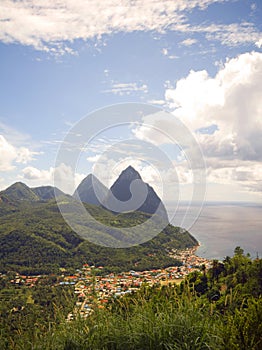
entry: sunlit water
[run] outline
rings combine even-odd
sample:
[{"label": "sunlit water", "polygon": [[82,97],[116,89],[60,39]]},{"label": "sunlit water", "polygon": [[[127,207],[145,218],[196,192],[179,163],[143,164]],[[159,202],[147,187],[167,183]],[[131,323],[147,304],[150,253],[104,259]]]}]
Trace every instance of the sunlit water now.
[{"label": "sunlit water", "polygon": [[[224,205],[213,204],[204,206],[199,217],[194,224],[189,230],[192,234],[201,244],[197,251],[197,255],[211,259],[222,259],[227,256],[233,256],[235,247],[239,246],[244,249],[245,253],[249,253],[253,257],[257,256],[262,257],[262,206],[256,205],[244,205],[236,204]],[[185,207],[180,207],[172,221],[173,224],[181,226],[181,219],[185,213]],[[195,216],[195,211],[193,211],[188,218]],[[185,223],[182,227],[186,227]]]}]

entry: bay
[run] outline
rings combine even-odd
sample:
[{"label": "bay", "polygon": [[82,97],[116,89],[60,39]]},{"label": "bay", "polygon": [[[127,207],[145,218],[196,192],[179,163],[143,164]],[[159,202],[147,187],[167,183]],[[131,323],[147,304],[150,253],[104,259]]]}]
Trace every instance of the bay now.
[{"label": "bay", "polygon": [[[262,257],[262,204],[240,203],[206,203],[202,209],[200,214],[196,215],[200,208],[196,206],[193,209],[192,205],[188,211],[186,206],[180,206],[176,212],[172,222],[173,225],[181,226],[187,228],[192,235],[201,243],[195,254],[210,259],[217,259],[222,260],[227,256],[233,256],[235,247],[239,246],[243,249],[245,253],[249,253],[252,258]],[[192,226],[188,223],[192,222],[196,220]]]}]

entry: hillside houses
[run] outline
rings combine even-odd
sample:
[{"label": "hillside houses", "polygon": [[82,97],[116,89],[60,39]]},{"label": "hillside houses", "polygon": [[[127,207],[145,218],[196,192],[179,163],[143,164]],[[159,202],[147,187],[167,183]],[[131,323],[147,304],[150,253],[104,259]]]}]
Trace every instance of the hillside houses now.
[{"label": "hillside houses", "polygon": [[[188,249],[184,251],[171,251],[170,255],[182,261],[183,265],[179,267],[175,266],[162,269],[154,269],[147,271],[140,271],[140,272],[132,270],[128,272],[123,272],[119,274],[110,273],[110,274],[101,275],[102,267],[89,266],[88,264],[83,265],[82,269],[74,276],[65,277],[65,281],[59,283],[75,283],[75,294],[77,294],[77,302],[72,313],[69,314],[67,319],[69,320],[73,319],[76,315],[80,314],[81,317],[86,317],[97,308],[102,308],[113,298],[120,297],[128,293],[132,293],[138,290],[142,284],[146,284],[150,286],[157,284],[179,283],[186,275],[196,270],[200,270],[202,265],[205,264],[208,269],[210,267],[210,263],[207,259],[201,258],[195,255],[195,250],[191,249]],[[99,270],[99,276],[95,272]]]}]

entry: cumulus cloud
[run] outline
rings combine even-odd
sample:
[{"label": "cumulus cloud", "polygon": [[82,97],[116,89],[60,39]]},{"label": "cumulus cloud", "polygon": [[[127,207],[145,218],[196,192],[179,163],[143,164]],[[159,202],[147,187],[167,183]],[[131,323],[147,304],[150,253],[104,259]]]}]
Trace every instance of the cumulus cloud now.
[{"label": "cumulus cloud", "polygon": [[88,0],[63,1],[57,0],[47,0],[43,1],[33,0],[24,1],[2,0],[0,6],[0,40],[5,43],[19,43],[25,45],[31,45],[37,49],[52,52],[59,51],[63,53],[67,52],[72,53],[72,48],[67,44],[78,39],[88,39],[99,38],[103,35],[118,32],[149,31],[156,31],[163,34],[167,29],[179,32],[193,33],[197,32],[206,33],[207,39],[218,40],[227,45],[237,44],[246,42],[251,43],[257,42],[261,37],[251,24],[209,25],[190,25],[187,16],[192,10],[197,9],[203,10],[215,2],[227,2],[223,0],[196,0],[192,1],[184,0],[171,1],[167,0],[158,1],[154,0],[110,0],[106,1]]},{"label": "cumulus cloud", "polygon": [[9,143],[7,141],[1,134],[0,137],[0,149],[1,157],[0,170],[3,171],[8,171],[13,169],[14,167],[13,163],[16,158],[16,152],[14,147]]},{"label": "cumulus cloud", "polygon": [[[187,77],[179,80],[176,84],[176,88],[167,89],[165,95],[167,101],[171,109],[175,109],[175,115],[182,120],[188,126],[195,129],[199,127],[206,126],[206,116],[203,110],[211,106],[218,108],[223,104],[224,97],[222,88],[217,80],[210,78],[205,70],[201,71],[191,71]],[[209,115],[208,123],[213,124],[215,123]]]},{"label": "cumulus cloud", "polygon": [[214,78],[210,77],[206,71],[191,71],[187,77],[178,81],[176,85],[175,89],[167,89],[166,94],[166,98],[170,104],[170,108],[174,109],[174,115],[180,119],[193,131],[212,125],[217,125],[217,129],[212,135],[206,134],[196,133],[197,136],[206,156],[213,156],[245,160],[262,160],[262,121],[261,117],[262,109],[262,54],[257,52],[252,52],[243,54],[227,61]]},{"label": "cumulus cloud", "polygon": [[42,183],[43,184],[49,184],[51,183],[53,178],[54,168],[50,168],[49,170],[42,170],[29,166],[31,167],[27,167],[22,170],[23,176],[24,179],[31,180],[35,180],[39,181],[39,179]]},{"label": "cumulus cloud", "polygon": [[[22,179],[29,181],[31,186],[54,185],[54,183],[60,189],[66,193],[72,194],[79,183],[83,180],[86,175],[78,173],[74,173],[71,167],[64,165],[66,164],[62,164],[55,168],[51,167],[47,170],[43,169],[39,169],[35,167],[27,167],[22,170]],[[53,179],[56,178],[56,181]]]},{"label": "cumulus cloud", "polygon": [[[167,88],[165,96],[168,105],[173,115],[183,122],[200,145],[205,156],[208,173],[208,181],[216,183],[230,183],[237,182],[247,189],[261,189],[262,133],[262,54],[257,52],[249,52],[227,60],[214,77],[210,76],[207,71],[191,71],[188,76],[176,82],[176,86]],[[157,129],[142,126],[133,130],[135,135],[140,139],[152,140],[159,145],[167,143],[167,137],[157,131]],[[172,115],[168,116],[161,114],[144,118],[144,123],[150,117],[150,124],[158,125],[169,134],[178,127]]]},{"label": "cumulus cloud", "polygon": [[9,142],[8,141],[3,135],[0,135],[0,171],[9,171],[14,169],[18,163],[26,164],[34,159],[34,155],[39,154],[36,152],[34,152],[25,147],[19,147],[15,146]]}]

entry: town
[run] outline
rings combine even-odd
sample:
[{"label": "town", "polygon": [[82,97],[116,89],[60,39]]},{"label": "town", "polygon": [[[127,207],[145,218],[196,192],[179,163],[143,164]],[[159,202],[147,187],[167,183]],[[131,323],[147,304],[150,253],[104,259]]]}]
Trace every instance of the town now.
[{"label": "town", "polygon": [[211,261],[196,255],[196,250],[198,246],[181,250],[172,249],[168,252],[169,256],[177,260],[181,261],[181,266],[171,266],[161,269],[155,269],[143,271],[139,271],[131,270],[127,272],[115,273],[108,273],[103,266],[91,266],[85,263],[82,268],[76,269],[74,274],[69,275],[63,270],[59,276],[47,276],[42,275],[34,276],[30,276],[15,274],[10,281],[14,285],[24,285],[30,288],[39,283],[43,283],[44,280],[48,280],[51,285],[70,286],[74,287],[74,293],[76,297],[76,302],[74,308],[67,316],[67,322],[79,317],[86,318],[98,308],[104,308],[110,301],[127,294],[136,292],[143,285],[151,286],[156,285],[160,286],[175,283],[179,283],[190,273],[194,271],[202,271],[204,266],[208,270],[211,266]]},{"label": "town", "polygon": [[[74,284],[77,297],[77,301],[74,310],[68,314],[67,319],[69,321],[80,315],[81,317],[86,318],[97,308],[104,308],[107,303],[114,298],[120,297],[126,294],[135,292],[144,284],[151,286],[156,284],[160,286],[165,284],[174,283],[180,283],[186,275],[194,271],[200,271],[204,265],[207,269],[211,267],[211,262],[204,258],[198,257],[195,253],[196,247],[184,250],[172,250],[169,254],[182,262],[182,266],[173,266],[163,269],[155,269],[147,271],[136,271],[132,270],[128,272],[123,272],[119,274],[110,273],[103,275],[103,266],[96,267],[85,264],[82,268],[77,270],[75,276],[66,276],[60,284]],[[99,274],[95,273],[99,270]]]}]

